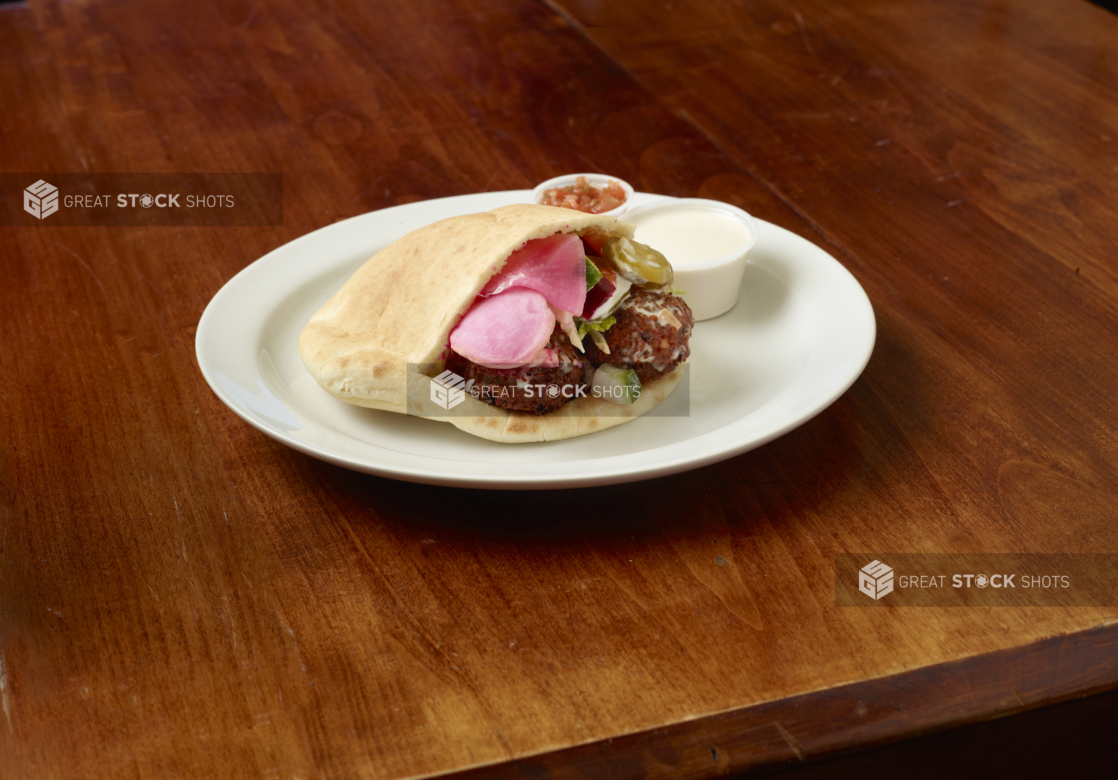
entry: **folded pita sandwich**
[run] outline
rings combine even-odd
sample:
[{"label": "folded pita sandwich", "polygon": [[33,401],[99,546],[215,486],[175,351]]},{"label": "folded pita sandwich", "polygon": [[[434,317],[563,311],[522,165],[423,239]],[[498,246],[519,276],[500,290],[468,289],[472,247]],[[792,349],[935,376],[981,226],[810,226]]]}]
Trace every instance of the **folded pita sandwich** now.
[{"label": "folded pita sandwich", "polygon": [[595,432],[635,419],[661,403],[677,385],[684,371],[693,319],[687,306],[671,287],[671,269],[664,257],[633,240],[633,226],[612,217],[526,203],[439,221],[406,235],[369,259],[307,324],[297,344],[306,369],[328,393],[351,404],[442,420],[478,437],[509,443],[557,440]]}]

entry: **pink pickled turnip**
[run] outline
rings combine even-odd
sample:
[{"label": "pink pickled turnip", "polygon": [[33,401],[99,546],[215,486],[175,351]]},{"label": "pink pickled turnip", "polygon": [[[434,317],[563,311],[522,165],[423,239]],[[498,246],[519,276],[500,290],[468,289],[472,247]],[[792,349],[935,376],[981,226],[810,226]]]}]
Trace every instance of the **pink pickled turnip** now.
[{"label": "pink pickled turnip", "polygon": [[450,335],[450,347],[461,356],[480,365],[495,368],[508,368],[527,364],[538,355],[547,343],[557,321],[544,295],[525,287],[513,287],[488,297],[477,299]]},{"label": "pink pickled turnip", "polygon": [[482,297],[494,296],[510,289],[523,288],[534,290],[544,296],[548,302],[561,309],[577,314],[583,311],[586,296],[585,277],[585,253],[581,239],[576,234],[557,234],[546,238],[532,240],[511,254],[502,270],[492,278],[481,292]]}]

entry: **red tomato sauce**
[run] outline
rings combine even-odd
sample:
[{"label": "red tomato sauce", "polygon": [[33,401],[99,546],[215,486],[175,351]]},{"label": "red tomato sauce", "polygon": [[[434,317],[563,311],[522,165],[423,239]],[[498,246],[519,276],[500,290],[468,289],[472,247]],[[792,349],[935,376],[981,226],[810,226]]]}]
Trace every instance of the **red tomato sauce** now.
[{"label": "red tomato sauce", "polygon": [[545,191],[541,200],[542,205],[556,206],[593,214],[601,214],[612,210],[623,204],[626,199],[626,192],[617,182],[612,180],[602,187],[592,186],[585,177],[579,176],[573,185],[558,187]]}]

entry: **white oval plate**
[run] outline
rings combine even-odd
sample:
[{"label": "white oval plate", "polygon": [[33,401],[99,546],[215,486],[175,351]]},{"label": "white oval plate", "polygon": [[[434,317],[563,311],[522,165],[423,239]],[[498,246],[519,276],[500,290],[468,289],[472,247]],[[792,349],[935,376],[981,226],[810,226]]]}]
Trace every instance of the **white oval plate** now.
[{"label": "white oval plate", "polygon": [[[875,320],[869,300],[853,276],[827,252],[788,231],[759,219],[760,235],[746,269],[740,301],[728,314],[696,324],[691,341],[689,410],[686,395],[676,391],[657,410],[686,416],[647,416],[605,431],[564,441],[528,444],[499,444],[471,436],[446,423],[353,406],[327,395],[306,371],[296,350],[297,339],[307,321],[359,266],[373,254],[406,233],[440,219],[530,201],[531,190],[468,195],[414,203],[373,212],[327,226],[276,249],[241,271],[216,294],[200,319],[196,337],[196,356],[205,378],[219,398],[250,425],[294,449],[341,466],[394,479],[471,488],[530,489],[570,488],[643,480],[700,467],[758,447],[806,422],[836,400],[855,380],[868,362],[875,339]],[[634,207],[664,197],[637,192]]]}]

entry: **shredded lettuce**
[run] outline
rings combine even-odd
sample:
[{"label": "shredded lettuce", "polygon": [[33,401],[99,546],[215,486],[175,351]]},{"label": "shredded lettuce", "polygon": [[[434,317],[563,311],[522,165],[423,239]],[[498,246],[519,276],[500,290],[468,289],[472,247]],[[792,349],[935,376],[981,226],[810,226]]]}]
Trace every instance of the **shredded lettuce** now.
[{"label": "shredded lettuce", "polygon": [[584,321],[580,322],[578,332],[580,338],[584,336],[590,331],[604,332],[617,322],[615,316],[609,316],[600,320],[594,321]]},{"label": "shredded lettuce", "polygon": [[585,257],[586,269],[586,290],[588,291],[595,287],[602,277],[602,274],[595,264],[591,261],[589,257]]},{"label": "shredded lettuce", "polygon": [[673,286],[672,286],[667,289],[667,293],[674,295],[683,295],[687,294],[687,291],[679,289]]}]

